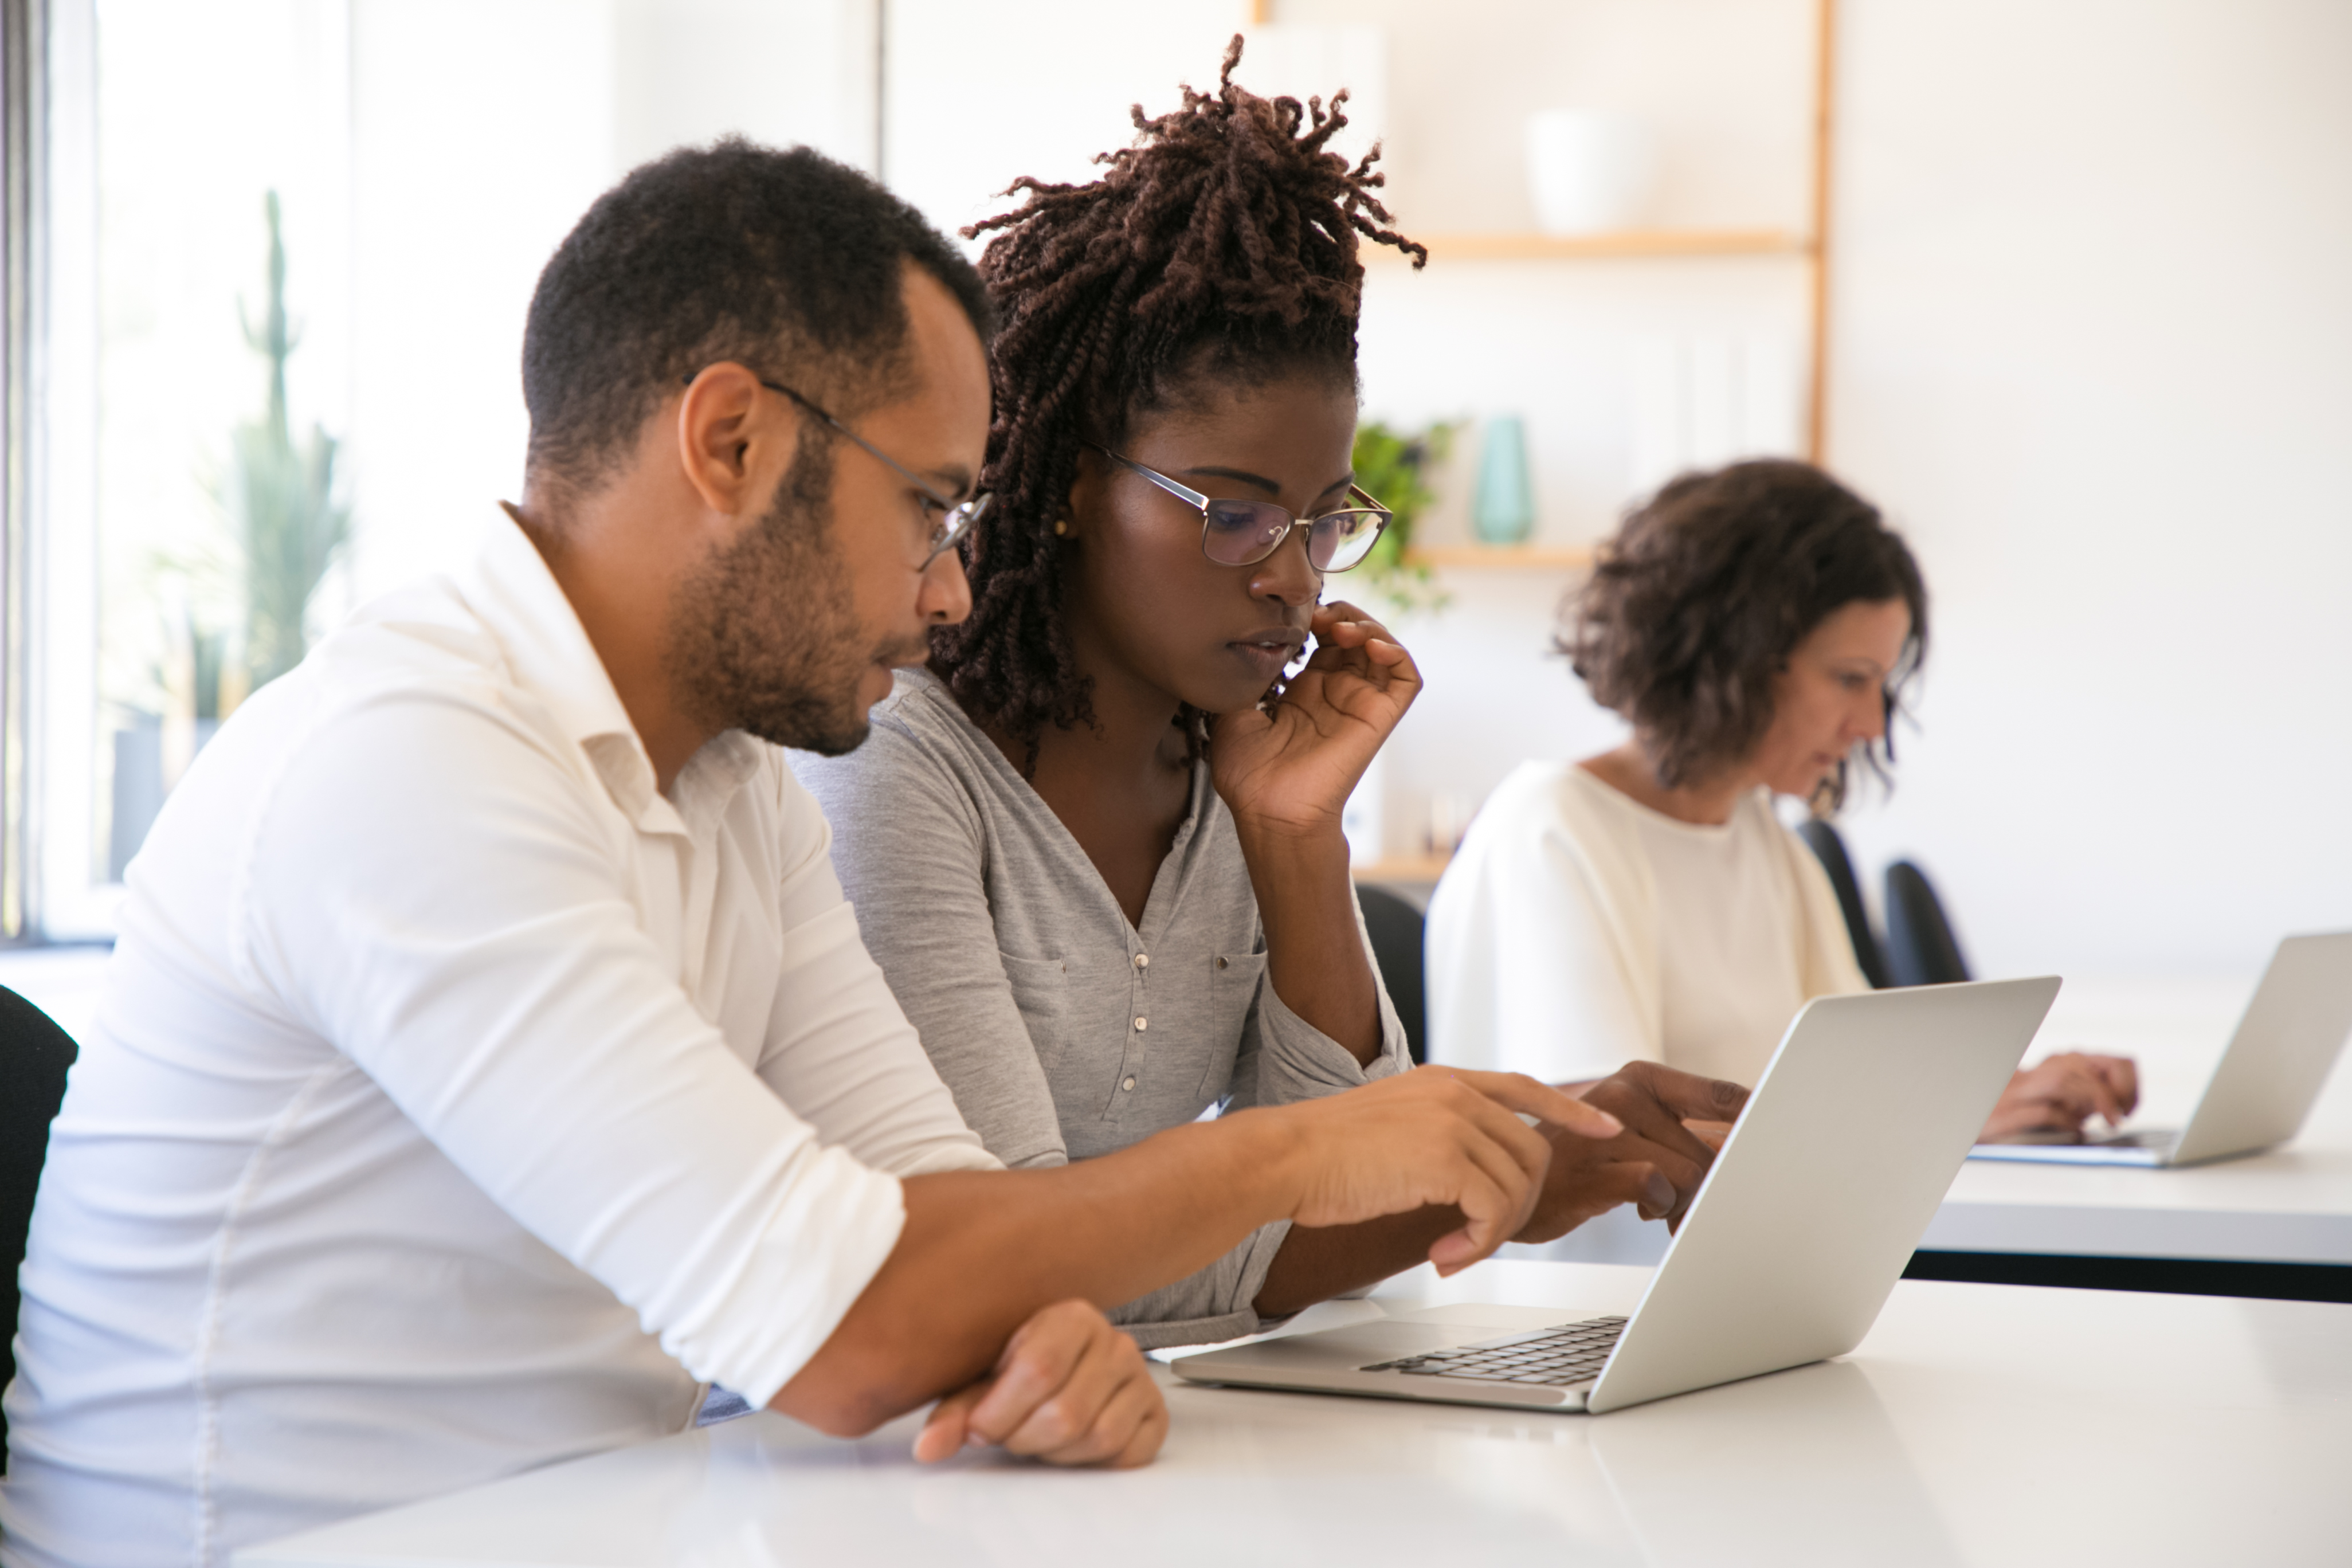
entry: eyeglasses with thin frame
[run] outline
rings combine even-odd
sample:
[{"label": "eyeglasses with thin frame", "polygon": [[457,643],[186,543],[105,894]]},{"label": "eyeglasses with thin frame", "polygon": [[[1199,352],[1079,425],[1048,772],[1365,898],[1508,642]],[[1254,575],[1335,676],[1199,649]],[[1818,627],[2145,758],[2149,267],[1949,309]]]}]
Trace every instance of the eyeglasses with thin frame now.
[{"label": "eyeglasses with thin frame", "polygon": [[[992,493],[982,493],[959,503],[853,431],[821,406],[794,389],[761,377],[758,384],[786,397],[821,420],[828,426],[905,479],[923,497],[926,510],[936,509],[940,518],[931,530],[919,570],[927,570],[939,556],[956,544],[990,509],[994,498]],[[690,385],[695,377],[688,376],[685,383]]]},{"label": "eyeglasses with thin frame", "polygon": [[1202,514],[1202,554],[1222,565],[1250,565],[1268,558],[1296,526],[1307,528],[1307,558],[1319,573],[1340,573],[1363,563],[1393,514],[1358,485],[1349,485],[1349,499],[1362,503],[1303,519],[1271,502],[1212,498],[1164,474],[1126,458],[1097,443],[1088,442],[1105,455]]}]

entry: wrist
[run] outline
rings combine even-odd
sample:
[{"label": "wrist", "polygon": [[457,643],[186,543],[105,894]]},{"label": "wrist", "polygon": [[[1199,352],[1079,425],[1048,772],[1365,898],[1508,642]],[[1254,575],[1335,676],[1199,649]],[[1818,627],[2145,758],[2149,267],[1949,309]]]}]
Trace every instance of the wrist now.
[{"label": "wrist", "polygon": [[1303,817],[1274,817],[1253,813],[1235,812],[1234,821],[1245,857],[1254,866],[1261,862],[1314,864],[1335,855],[1344,863],[1349,849],[1339,813],[1318,813]]},{"label": "wrist", "polygon": [[1306,1205],[1313,1163],[1309,1139],[1300,1113],[1301,1106],[1256,1108],[1223,1117],[1211,1125],[1232,1132],[1232,1191],[1249,1193],[1255,1225],[1295,1217]]}]

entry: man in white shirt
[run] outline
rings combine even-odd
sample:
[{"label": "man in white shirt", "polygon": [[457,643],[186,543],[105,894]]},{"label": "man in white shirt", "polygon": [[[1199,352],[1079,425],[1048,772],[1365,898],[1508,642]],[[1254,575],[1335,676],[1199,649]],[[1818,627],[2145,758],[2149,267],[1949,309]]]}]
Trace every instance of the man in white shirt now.
[{"label": "man in white shirt", "polygon": [[1158,1449],[1166,1413],[1137,1352],[1089,1304],[1126,1300],[1192,1271],[1264,1223],[1339,1224],[1451,1203],[1465,1220],[1432,1255],[1457,1268],[1519,1229],[1539,1195],[1548,1145],[1514,1110],[1597,1140],[1621,1131],[1609,1115],[1518,1078],[1423,1072],[1312,1104],[1236,1115],[1064,1171],[1003,1173],[967,1131],[868,957],[829,866],[827,827],[775,748],[854,746],[891,674],[970,605],[951,539],[971,520],[989,415],[984,300],[970,267],[908,207],[817,155],[723,143],[642,168],[594,205],[542,274],[523,352],[532,435],[523,506],[495,517],[468,568],[380,599],[236,714],[185,778],[133,867],[106,997],[56,1124],[26,1263],[0,1552],[6,1563],[218,1564],[241,1544],[684,1427],[711,1382],[832,1432],[858,1432],[938,1398],[919,1456],[986,1440],[1064,1463],[1139,1463]]}]

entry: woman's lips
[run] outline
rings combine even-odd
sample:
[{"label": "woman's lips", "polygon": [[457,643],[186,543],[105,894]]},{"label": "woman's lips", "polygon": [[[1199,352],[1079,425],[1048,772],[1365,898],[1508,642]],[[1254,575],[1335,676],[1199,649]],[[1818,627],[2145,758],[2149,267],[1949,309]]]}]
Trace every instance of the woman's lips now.
[{"label": "woman's lips", "polygon": [[1226,645],[1239,653],[1251,666],[1255,673],[1265,682],[1271,683],[1297,655],[1301,645],[1288,638],[1268,637],[1234,640]]}]

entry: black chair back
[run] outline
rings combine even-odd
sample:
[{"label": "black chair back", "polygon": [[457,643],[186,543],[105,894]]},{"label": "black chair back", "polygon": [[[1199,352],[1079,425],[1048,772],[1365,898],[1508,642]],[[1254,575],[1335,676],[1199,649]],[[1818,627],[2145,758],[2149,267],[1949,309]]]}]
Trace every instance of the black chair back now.
[{"label": "black chair back", "polygon": [[1874,988],[1888,988],[1890,981],[1886,962],[1863,901],[1854,872],[1840,833],[1824,818],[1810,817],[1797,830],[1823,867],[1835,892],[1858,964]]},{"label": "black chair back", "polygon": [[[0,1288],[0,1389],[15,1375],[14,1342],[20,1300],[18,1280],[34,1201],[45,1159],[49,1130],[64,1092],[68,1071],[79,1055],[74,1041],[40,1009],[5,987],[0,987],[0,1253],[5,1274]],[[0,1474],[5,1474],[6,1419],[0,1413]]]},{"label": "black chair back", "polygon": [[1972,978],[1938,897],[1920,868],[1905,859],[1890,864],[1885,874],[1885,903],[1887,921],[1887,965],[1894,984],[1898,986],[1958,983]]},{"label": "black chair back", "polygon": [[1407,900],[1381,887],[1358,884],[1357,894],[1381,977],[1404,1028],[1412,1062],[1425,1062],[1425,1003],[1423,913]]}]

